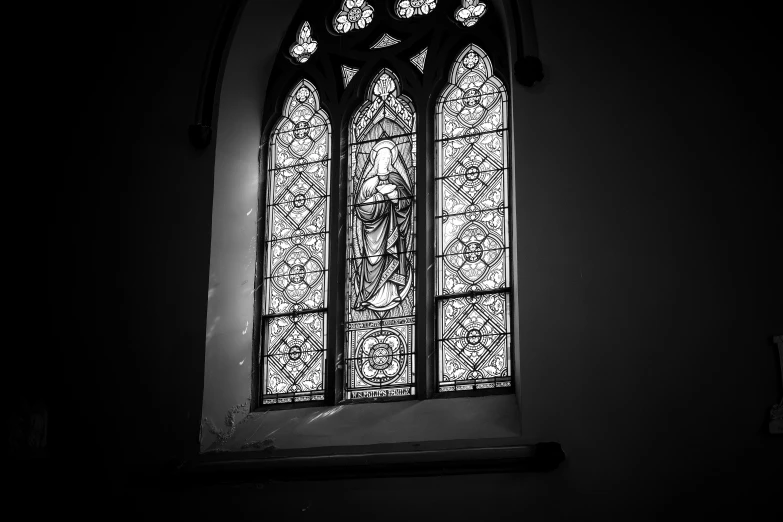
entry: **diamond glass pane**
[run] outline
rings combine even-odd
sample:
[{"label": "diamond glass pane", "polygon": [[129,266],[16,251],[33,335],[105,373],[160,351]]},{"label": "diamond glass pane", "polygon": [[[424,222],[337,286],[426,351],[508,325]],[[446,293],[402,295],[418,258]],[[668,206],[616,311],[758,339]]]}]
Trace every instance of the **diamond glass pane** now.
[{"label": "diamond glass pane", "polygon": [[263,404],[324,400],[325,350],[326,329],[324,312],[317,314],[300,314],[271,318],[266,321],[265,345],[269,347],[264,356],[266,374],[263,393]]},{"label": "diamond glass pane", "polygon": [[347,362],[345,393],[347,399],[411,396],[415,393],[415,199],[416,154],[415,111],[409,98],[401,94],[398,78],[386,68],[371,81],[366,101],[355,113],[350,130],[348,194],[346,311],[347,335],[345,357]]},{"label": "diamond glass pane", "polygon": [[293,89],[286,102],[282,117],[271,134],[267,169],[266,228],[264,241],[263,308],[265,333],[261,352],[263,372],[262,404],[324,400],[325,328],[326,312],[321,312],[327,305],[328,242],[329,182],[330,175],[329,150],[331,131],[328,116],[321,108],[317,91],[309,81],[302,81]]},{"label": "diamond glass pane", "polygon": [[435,218],[438,313],[438,391],[461,391],[510,385],[510,366],[508,306],[509,274],[509,242],[507,94],[503,83],[492,74],[492,67],[486,53],[472,44],[460,54],[451,70],[450,82],[440,96],[436,110],[436,195]]},{"label": "diamond glass pane", "polygon": [[439,305],[439,332],[438,349],[439,377],[438,390],[442,392],[484,389],[510,386],[510,347],[508,293],[493,293],[480,295],[442,300]]}]

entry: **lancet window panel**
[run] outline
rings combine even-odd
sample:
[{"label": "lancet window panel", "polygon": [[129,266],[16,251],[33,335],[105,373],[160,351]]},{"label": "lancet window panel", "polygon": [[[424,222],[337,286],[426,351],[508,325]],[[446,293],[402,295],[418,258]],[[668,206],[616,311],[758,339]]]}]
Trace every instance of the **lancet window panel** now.
[{"label": "lancet window panel", "polygon": [[436,110],[435,175],[436,291],[438,336],[438,392],[474,390],[510,386],[511,375],[509,314],[510,264],[508,126],[507,92],[501,80],[493,75],[491,62],[485,52],[473,44],[462,51],[451,68],[450,81],[439,97]]},{"label": "lancet window panel", "polygon": [[346,345],[345,354],[346,368],[345,399],[414,396],[416,383],[415,349],[416,279],[416,157],[415,110],[410,99],[401,94],[399,81],[392,71],[383,68],[370,83],[366,100],[354,114],[350,125],[349,154],[347,232]]},{"label": "lancet window panel", "polygon": [[303,80],[296,85],[286,100],[282,116],[270,135],[267,166],[263,288],[263,333],[261,354],[263,372],[261,396],[263,405],[272,404],[325,400],[325,385],[328,281],[330,196],[329,192],[331,128],[328,116],[321,107],[318,92],[310,82]]}]

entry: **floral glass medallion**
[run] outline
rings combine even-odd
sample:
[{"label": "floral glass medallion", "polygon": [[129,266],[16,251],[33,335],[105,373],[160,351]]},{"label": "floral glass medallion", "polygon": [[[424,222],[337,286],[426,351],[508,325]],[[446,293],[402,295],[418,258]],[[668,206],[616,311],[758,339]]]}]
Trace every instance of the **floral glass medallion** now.
[{"label": "floral glass medallion", "polygon": [[402,41],[392,37],[388,34],[384,33],[382,37],[374,44],[369,48],[373,49],[377,49],[392,46],[401,42]]},{"label": "floral glass medallion", "polygon": [[437,0],[397,0],[395,10],[397,15],[402,18],[410,18],[414,16],[421,16],[429,14],[433,10],[434,10],[437,4]]},{"label": "floral glass medallion", "polygon": [[486,13],[486,5],[478,0],[461,0],[462,6],[455,11],[455,18],[466,27],[470,27],[477,23],[482,16]]},{"label": "floral glass medallion", "polygon": [[309,23],[305,21],[302,24],[297,34],[297,40],[289,49],[290,55],[299,63],[305,63],[317,49],[318,45],[316,41],[312,38],[311,29]]},{"label": "floral glass medallion", "polygon": [[424,68],[426,60],[427,52],[428,48],[424,48],[424,49],[409,59],[413,63],[419,70],[419,71],[423,73]]},{"label": "floral glass medallion", "polygon": [[359,69],[349,67],[345,65],[341,65],[341,70],[343,79],[344,87],[348,87],[347,86],[358,71]]},{"label": "floral glass medallion", "polygon": [[372,22],[374,14],[374,8],[365,0],[344,0],[341,9],[335,16],[333,22],[333,26],[336,31],[344,34],[354,30],[363,29]]}]

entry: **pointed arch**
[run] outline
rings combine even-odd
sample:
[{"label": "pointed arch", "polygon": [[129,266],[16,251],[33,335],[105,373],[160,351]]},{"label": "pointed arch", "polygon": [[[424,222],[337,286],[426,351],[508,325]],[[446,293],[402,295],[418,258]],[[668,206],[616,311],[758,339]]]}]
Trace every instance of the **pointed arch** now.
[{"label": "pointed arch", "polygon": [[437,273],[436,292],[437,308],[437,385],[440,392],[486,389],[511,386],[510,302],[509,157],[508,100],[505,84],[493,73],[491,60],[480,47],[470,44],[461,51],[451,66],[448,83],[437,101],[435,118],[436,191],[435,222]]},{"label": "pointed arch", "polygon": [[389,68],[382,68],[368,85],[365,100],[350,119],[349,136],[348,201],[347,217],[346,360],[347,364],[345,394],[347,399],[415,396],[415,257],[416,115],[412,100],[402,94],[399,79]]},{"label": "pointed arch", "polygon": [[310,81],[302,79],[294,85],[283,106],[283,114],[273,128],[269,142],[266,182],[266,231],[263,250],[265,255],[263,282],[262,326],[264,330],[262,340],[263,382],[261,392],[263,404],[273,404],[324,400],[325,396],[328,257],[329,233],[328,229],[331,132],[329,116],[322,107],[318,91]]}]

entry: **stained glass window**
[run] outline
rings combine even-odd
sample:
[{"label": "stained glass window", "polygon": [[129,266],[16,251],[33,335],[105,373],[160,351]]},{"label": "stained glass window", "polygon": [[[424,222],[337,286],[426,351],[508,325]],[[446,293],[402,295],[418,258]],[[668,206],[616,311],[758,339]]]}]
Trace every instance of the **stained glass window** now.
[{"label": "stained glass window", "polygon": [[318,45],[316,41],[312,38],[311,29],[309,23],[304,21],[297,32],[297,38],[295,43],[290,47],[289,52],[292,57],[299,63],[305,63],[317,49]]},{"label": "stained glass window", "polygon": [[509,246],[507,93],[503,84],[493,73],[491,63],[485,52],[474,44],[461,52],[451,69],[449,82],[438,100],[436,116],[436,197],[435,218],[437,273],[436,294],[438,302],[438,390],[446,392],[510,386]]},{"label": "stained glass window", "polygon": [[348,87],[347,86],[355,75],[360,69],[350,67],[345,65],[341,65],[341,72],[342,74],[344,87]]},{"label": "stained glass window", "polygon": [[467,27],[470,27],[476,24],[479,20],[486,12],[487,6],[479,0],[461,0],[461,6],[454,12],[455,19]]},{"label": "stained glass window", "polygon": [[425,48],[409,59],[415,65],[419,71],[423,73],[425,65],[428,48]]},{"label": "stained glass window", "polygon": [[412,101],[402,94],[397,76],[391,70],[383,69],[374,78],[369,87],[366,100],[354,114],[349,131],[349,171],[348,175],[346,324],[347,328],[345,357],[347,363],[345,393],[347,399],[412,396],[415,392],[415,240],[416,116]]},{"label": "stained glass window", "polygon": [[410,18],[414,16],[419,16],[428,14],[433,10],[434,10],[437,4],[437,0],[397,0],[395,10],[397,15],[402,18]]},{"label": "stained glass window", "polygon": [[354,30],[362,29],[372,22],[374,15],[374,9],[367,0],[343,0],[340,11],[335,14],[333,21],[333,28],[340,33],[347,33]]},{"label": "stained glass window", "polygon": [[392,46],[397,44],[402,41],[393,37],[385,33],[369,48],[374,49],[379,49]]},{"label": "stained glass window", "polygon": [[270,136],[267,168],[265,256],[264,275],[262,366],[263,370],[263,404],[324,400],[326,348],[326,309],[329,231],[328,227],[331,129],[329,118],[321,108],[318,92],[310,82],[302,80],[291,91],[284,106],[283,114]]},{"label": "stained glass window", "polygon": [[[506,38],[500,13],[490,10],[487,0],[391,0],[339,0],[328,5],[319,0],[303,0],[296,23],[289,30],[270,78],[304,78],[293,87],[286,81],[270,81],[261,126],[269,130],[258,241],[259,266],[254,338],[254,405],[335,404],[367,400],[425,399],[434,393],[449,396],[512,390],[511,309],[510,150],[508,108]],[[435,111],[433,123],[418,119],[417,109]],[[419,174],[417,163],[426,160],[432,169]],[[340,197],[332,203],[329,178]],[[457,23],[457,31],[441,30],[447,22]],[[311,14],[319,12],[326,15],[318,24]],[[335,28],[318,34],[323,22]],[[467,36],[481,45],[459,43]],[[343,156],[329,153],[344,149]]]}]

